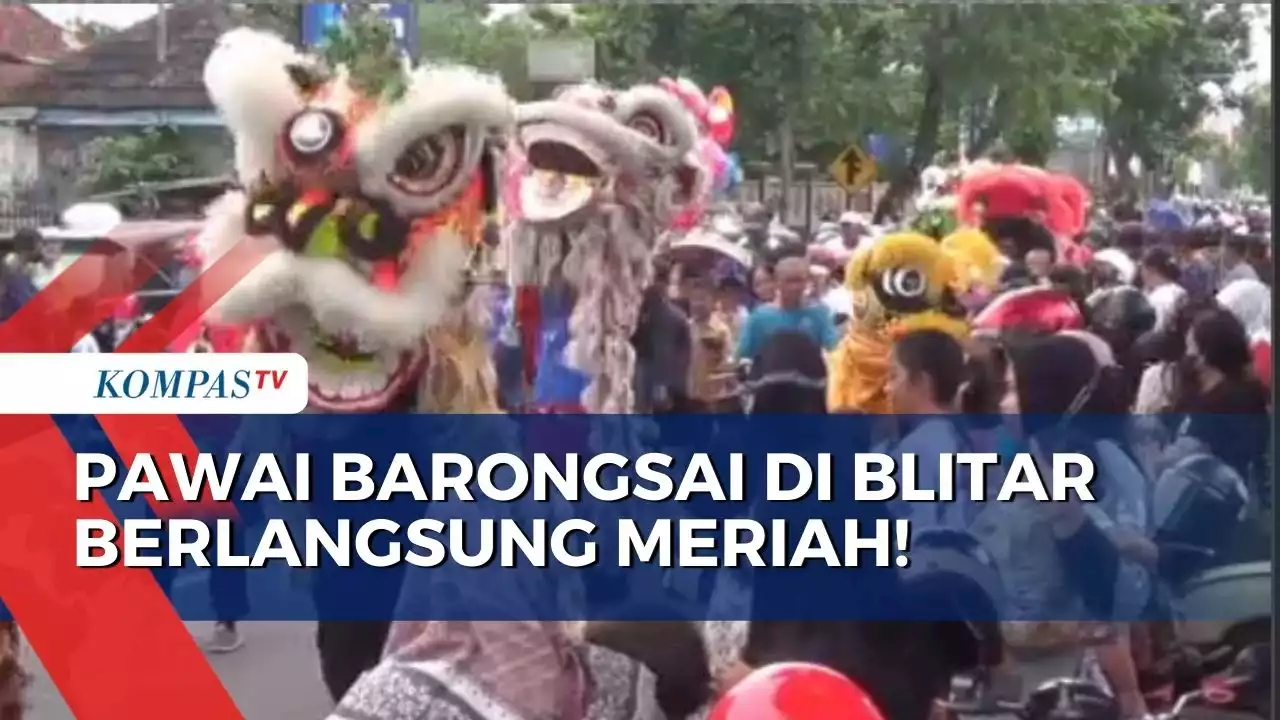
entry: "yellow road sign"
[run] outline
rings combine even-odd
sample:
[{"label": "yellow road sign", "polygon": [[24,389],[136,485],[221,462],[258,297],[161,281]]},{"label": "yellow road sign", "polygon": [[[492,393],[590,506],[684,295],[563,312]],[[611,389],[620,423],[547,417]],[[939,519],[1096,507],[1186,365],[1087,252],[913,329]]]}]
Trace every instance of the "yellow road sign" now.
[{"label": "yellow road sign", "polygon": [[877,167],[874,159],[867,154],[857,145],[853,144],[847,147],[836,159],[830,167],[830,172],[837,183],[848,192],[852,193],[865,187],[875,180],[877,173]]}]

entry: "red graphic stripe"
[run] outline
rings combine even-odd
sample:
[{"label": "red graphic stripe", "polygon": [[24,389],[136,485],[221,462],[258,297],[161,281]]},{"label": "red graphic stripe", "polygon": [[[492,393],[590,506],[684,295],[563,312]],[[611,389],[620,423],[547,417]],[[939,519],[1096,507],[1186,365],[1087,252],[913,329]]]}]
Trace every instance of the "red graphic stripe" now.
[{"label": "red graphic stripe", "polygon": [[139,289],[157,270],[162,261],[161,250],[155,248],[129,252],[112,242],[100,241],[95,243],[9,319],[0,325],[0,352],[65,352],[111,314],[119,303]]},{"label": "red graphic stripe", "polygon": [[75,460],[71,449],[48,416],[0,416],[0,438],[29,426],[39,426],[26,440],[0,449],[0,548],[0,593],[77,720],[174,720],[226,720],[242,717],[192,637],[148,570],[119,566],[86,570],[75,566],[75,521],[82,516],[116,520],[105,500],[81,503],[75,501]]},{"label": "red graphic stripe", "polygon": [[[194,503],[183,502],[168,458],[172,453],[186,457],[189,467],[193,465],[199,451],[179,419],[173,416],[119,416],[99,415],[98,421],[120,457],[127,462],[142,453],[150,453],[159,460],[157,464],[165,487],[173,502],[161,503],[148,496],[148,502],[158,517],[237,516],[233,505],[216,501],[206,495]],[[117,352],[136,353],[163,352],[180,335],[193,325],[240,280],[253,270],[264,255],[242,242],[208,268],[148,322],[139,328],[117,348]]]},{"label": "red graphic stripe", "polygon": [[[17,353],[65,352],[113,313],[117,304],[141,287],[156,271],[160,258],[153,252],[126,253],[116,243],[99,240],[0,326],[0,352]],[[13,435],[0,437],[0,445],[19,442],[38,431],[38,423],[15,426]]]},{"label": "red graphic stripe", "polygon": [[[0,593],[77,719],[108,720],[126,716],[138,720],[167,720],[176,717],[216,720],[240,719],[240,713],[148,571],[121,567],[87,570],[74,566],[74,522],[80,516],[116,519],[103,501],[80,504],[74,500],[74,454],[49,417],[0,417],[0,541],[7,548],[0,563]],[[134,256],[138,260],[120,274],[100,258],[80,258],[0,328],[0,351],[66,351],[114,309],[114,304],[136,290],[159,266],[148,256]]]}]

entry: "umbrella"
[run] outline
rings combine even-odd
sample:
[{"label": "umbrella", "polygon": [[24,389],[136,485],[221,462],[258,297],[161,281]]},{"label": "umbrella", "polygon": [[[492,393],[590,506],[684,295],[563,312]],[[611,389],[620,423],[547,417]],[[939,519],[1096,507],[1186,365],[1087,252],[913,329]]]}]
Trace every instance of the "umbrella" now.
[{"label": "umbrella", "polygon": [[1189,220],[1171,201],[1155,200],[1148,205],[1146,216],[1147,223],[1157,230],[1182,230],[1188,228]]}]

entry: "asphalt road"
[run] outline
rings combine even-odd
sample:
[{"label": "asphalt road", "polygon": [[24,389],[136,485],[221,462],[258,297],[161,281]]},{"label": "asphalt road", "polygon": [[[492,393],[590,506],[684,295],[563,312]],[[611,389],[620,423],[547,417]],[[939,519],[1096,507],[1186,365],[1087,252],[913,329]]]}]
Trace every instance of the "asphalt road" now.
[{"label": "asphalt road", "polygon": [[[251,622],[243,625],[244,646],[231,654],[209,655],[211,663],[246,720],[323,720],[329,708],[328,696],[320,679],[314,640],[314,622]],[[28,663],[35,677],[29,692],[31,720],[75,720],[48,677],[35,659]],[[212,623],[188,623],[197,638],[206,636],[211,630]]]},{"label": "asphalt road", "polygon": [[[207,655],[225,687],[234,699],[246,720],[323,720],[330,707],[328,696],[320,679],[317,653],[314,646],[315,623],[311,622],[260,621],[240,624],[244,645],[233,653]],[[28,665],[34,676],[29,693],[32,720],[75,720],[58,692],[27,645]],[[186,603],[208,601],[207,572],[183,572],[175,581],[175,592]],[[289,582],[288,570],[255,573],[249,585],[250,603],[256,598],[279,593],[281,584]],[[191,622],[186,625],[197,639],[206,638],[212,630],[212,622]],[[299,592],[298,602],[307,602],[305,595]]]}]

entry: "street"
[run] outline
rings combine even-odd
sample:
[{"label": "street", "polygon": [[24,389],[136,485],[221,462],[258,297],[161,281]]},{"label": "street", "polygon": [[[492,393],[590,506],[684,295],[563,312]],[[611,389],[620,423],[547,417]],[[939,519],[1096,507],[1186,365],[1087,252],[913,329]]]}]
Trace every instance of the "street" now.
[{"label": "street", "polygon": [[[246,720],[322,720],[329,707],[327,695],[319,676],[318,662],[313,642],[314,622],[251,622],[243,625],[245,645],[235,653],[207,656]],[[34,720],[74,720],[58,691],[33,657],[27,664],[35,676],[29,694],[31,708],[30,717]],[[188,623],[188,627],[199,638],[207,636],[213,623]]]},{"label": "street", "polygon": [[[206,655],[246,720],[321,720],[329,708],[328,696],[320,679],[317,654],[314,644],[315,623],[308,621],[257,621],[240,624],[244,645],[234,653]],[[34,678],[29,693],[32,719],[37,720],[70,720],[74,717],[28,646],[24,646]],[[189,603],[208,600],[207,572],[195,571],[182,573],[175,581],[175,599]],[[274,568],[254,575],[249,585],[250,602],[280,591],[280,586],[289,582],[288,570]],[[186,625],[198,640],[209,636],[213,622],[190,622]],[[305,595],[299,593],[297,602],[307,602]]]}]

